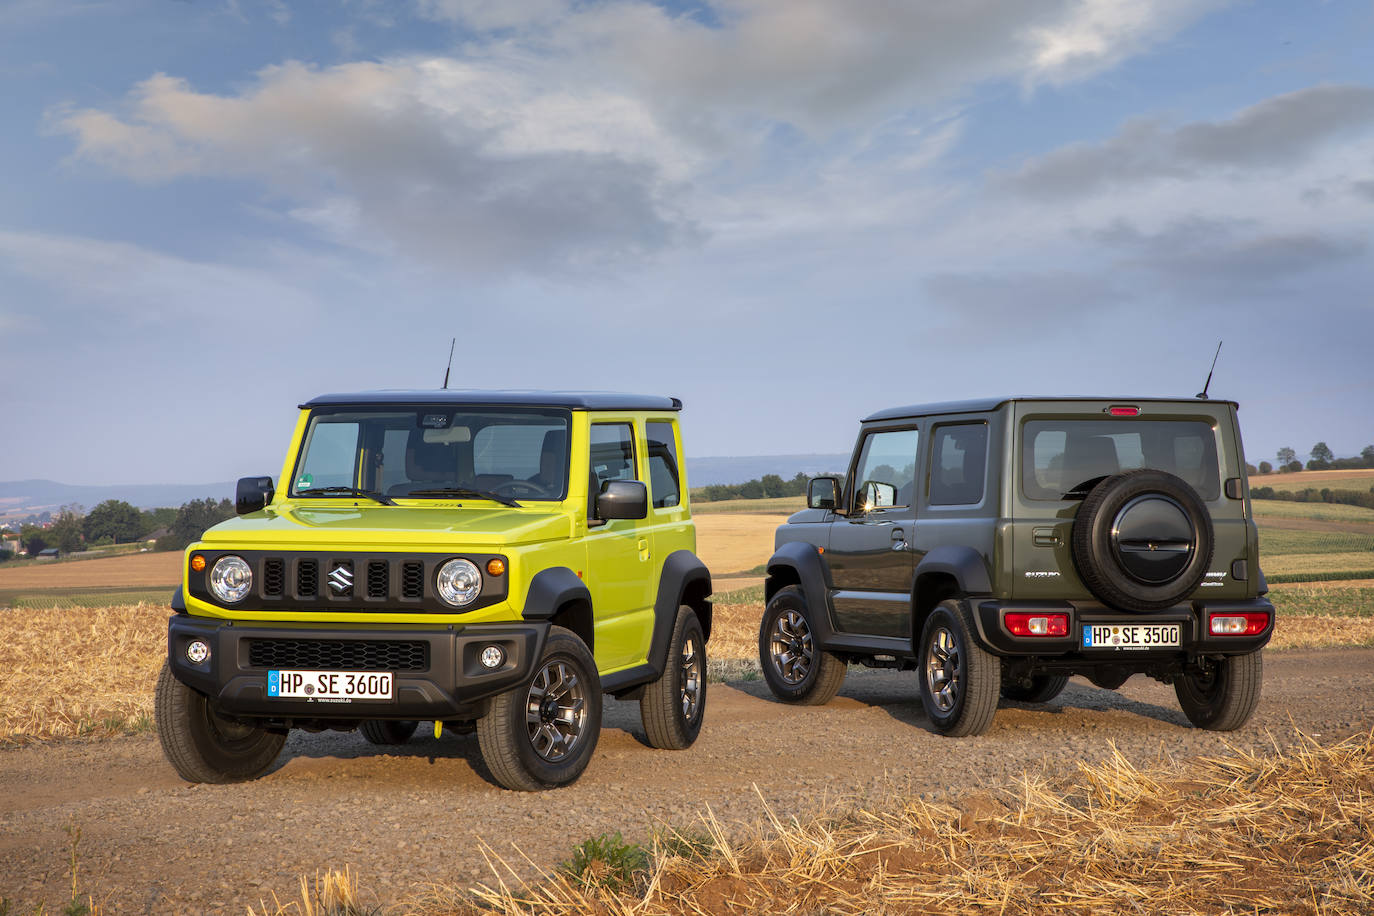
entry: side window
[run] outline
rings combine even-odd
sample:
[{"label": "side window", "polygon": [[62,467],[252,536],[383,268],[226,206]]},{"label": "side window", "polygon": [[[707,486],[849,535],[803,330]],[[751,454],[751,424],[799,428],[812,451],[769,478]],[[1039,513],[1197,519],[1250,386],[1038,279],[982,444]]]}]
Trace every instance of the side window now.
[{"label": "side window", "polygon": [[681,503],[679,470],[673,426],[670,422],[647,422],[646,427],[651,499],[653,508],[677,507]]},{"label": "side window", "polygon": [[935,429],[933,442],[929,501],[931,505],[965,505],[980,503],[984,494],[988,434],[986,422],[940,426]]},{"label": "side window", "polygon": [[919,430],[909,429],[877,432],[868,435],[864,441],[856,469],[855,488],[852,497],[853,512],[865,512],[879,508],[905,507],[912,504],[913,485]]},{"label": "side window", "polygon": [[630,480],[637,479],[632,428],[631,423],[600,423],[591,425],[590,448],[590,468],[593,499],[601,491],[601,485],[608,481],[621,479]]}]

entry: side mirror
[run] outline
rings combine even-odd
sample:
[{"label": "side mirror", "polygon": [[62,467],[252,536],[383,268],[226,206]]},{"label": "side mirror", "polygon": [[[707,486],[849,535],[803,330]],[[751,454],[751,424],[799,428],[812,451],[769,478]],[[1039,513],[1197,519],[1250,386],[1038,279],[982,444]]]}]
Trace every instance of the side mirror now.
[{"label": "side mirror", "polygon": [[839,503],[840,484],[838,478],[826,476],[812,479],[808,482],[807,499],[808,508],[816,509],[835,510]]},{"label": "side mirror", "polygon": [[596,501],[596,513],[598,518],[605,521],[616,519],[642,519],[648,516],[648,497],[646,484],[636,480],[612,480],[604,483]]},{"label": "side mirror", "polygon": [[862,511],[866,512],[875,509],[893,506],[896,501],[896,489],[893,485],[877,481],[866,481],[861,489],[862,498],[860,504]]},{"label": "side mirror", "polygon": [[273,499],[275,492],[272,477],[245,477],[237,481],[235,507],[237,514],[242,515],[261,510]]}]

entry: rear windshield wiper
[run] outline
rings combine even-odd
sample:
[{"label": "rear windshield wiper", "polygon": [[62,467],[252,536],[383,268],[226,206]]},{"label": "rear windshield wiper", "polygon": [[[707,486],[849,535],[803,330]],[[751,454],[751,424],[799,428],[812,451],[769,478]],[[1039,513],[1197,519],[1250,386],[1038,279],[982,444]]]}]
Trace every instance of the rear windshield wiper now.
[{"label": "rear windshield wiper", "polygon": [[514,508],[521,508],[520,504],[513,499],[490,491],[480,489],[461,487],[448,487],[411,490],[404,496],[448,496],[487,499]]},{"label": "rear windshield wiper", "polygon": [[305,489],[297,491],[297,495],[316,496],[348,495],[366,497],[387,506],[395,506],[396,504],[390,497],[377,492],[341,486],[330,486]]}]

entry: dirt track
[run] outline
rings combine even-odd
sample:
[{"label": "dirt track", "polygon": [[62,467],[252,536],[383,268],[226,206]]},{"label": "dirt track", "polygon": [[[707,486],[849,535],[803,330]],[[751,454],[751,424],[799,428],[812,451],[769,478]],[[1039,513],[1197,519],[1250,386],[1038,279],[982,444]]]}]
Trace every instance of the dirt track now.
[{"label": "dirt track", "polygon": [[0,891],[25,912],[42,900],[53,910],[65,903],[70,886],[66,824],[80,826],[79,885],[110,913],[241,913],[274,891],[285,901],[297,895],[298,875],[352,864],[372,902],[393,903],[436,883],[463,886],[492,879],[479,845],[484,842],[526,874],[554,866],[586,837],[621,829],[629,839],[645,841],[658,823],[689,827],[706,804],[727,824],[740,825],[761,816],[760,796],[782,817],[817,809],[825,800],[901,789],[956,798],[969,789],[1003,787],[1027,767],[1103,758],[1115,746],[1135,762],[1222,752],[1227,744],[1260,749],[1293,742],[1299,728],[1325,741],[1374,728],[1374,649],[1267,652],[1264,700],[1253,722],[1242,732],[1219,736],[1186,727],[1170,689],[1139,676],[1114,693],[1075,680],[1057,701],[1042,709],[1003,705],[989,735],[953,741],[931,734],[914,695],[914,674],[852,669],[839,698],[823,708],[793,708],[773,702],[760,681],[711,684],[705,732],[695,748],[677,753],[650,750],[641,741],[636,704],[610,702],[596,757],[582,780],[568,789],[531,796],[497,789],[485,777],[474,736],[419,737],[397,754],[374,748],[356,734],[293,734],[276,770],[252,784],[212,787],[183,784],[163,760],[155,737],[60,744],[0,752]]}]

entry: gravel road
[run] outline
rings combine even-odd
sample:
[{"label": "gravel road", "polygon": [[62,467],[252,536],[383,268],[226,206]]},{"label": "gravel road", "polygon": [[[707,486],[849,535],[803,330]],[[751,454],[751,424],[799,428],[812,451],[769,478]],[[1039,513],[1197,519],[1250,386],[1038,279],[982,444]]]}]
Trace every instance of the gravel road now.
[{"label": "gravel road", "polygon": [[712,683],[703,738],[686,752],[653,751],[643,744],[636,704],[610,701],[596,757],[578,784],[552,793],[524,794],[496,789],[484,775],[475,736],[418,737],[398,752],[369,746],[357,733],[292,734],[277,767],[255,783],[227,786],[188,786],[165,764],[155,736],[54,744],[0,752],[0,892],[22,913],[42,902],[54,910],[70,899],[68,826],[80,827],[79,884],[109,913],[242,913],[275,892],[283,901],[297,897],[299,876],[351,864],[359,875],[365,902],[392,904],[436,884],[467,885],[492,881],[483,844],[528,876],[566,859],[576,842],[616,829],[642,842],[661,824],[690,827],[706,804],[726,825],[745,825],[761,818],[761,797],[781,816],[813,812],[826,802],[901,789],[949,800],[966,791],[1002,787],[1028,768],[1104,758],[1114,745],[1136,763],[1224,752],[1226,746],[1263,748],[1293,743],[1299,729],[1325,743],[1374,728],[1374,650],[1267,651],[1263,702],[1249,727],[1223,736],[1188,728],[1170,688],[1138,676],[1116,693],[1075,678],[1057,701],[1041,708],[1004,704],[987,736],[949,740],[930,733],[915,693],[915,674],[852,668],[840,696],[823,708],[794,708],[773,701],[761,682]]}]

